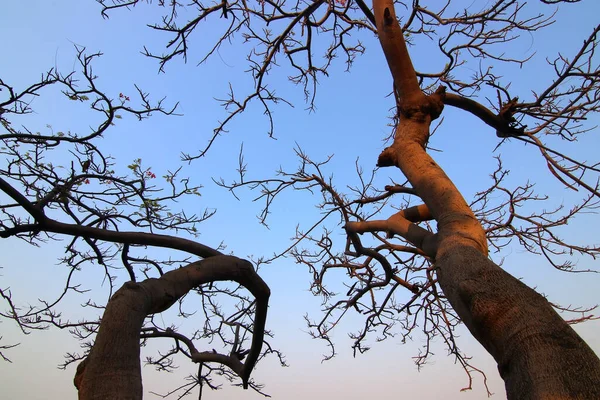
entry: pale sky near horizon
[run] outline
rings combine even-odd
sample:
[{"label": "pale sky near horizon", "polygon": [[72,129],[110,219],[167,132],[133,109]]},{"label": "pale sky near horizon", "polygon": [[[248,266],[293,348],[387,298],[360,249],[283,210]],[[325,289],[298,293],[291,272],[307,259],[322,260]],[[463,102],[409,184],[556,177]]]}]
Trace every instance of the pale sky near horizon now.
[{"label": "pale sky near horizon", "polygon": [[[36,81],[43,72],[55,66],[64,71],[77,68],[73,44],[86,46],[89,51],[105,53],[93,69],[108,94],[131,93],[135,82],[158,99],[166,95],[168,101],[180,101],[183,118],[156,117],[141,123],[125,118],[105,140],[105,147],[122,167],[141,156],[159,173],[178,164],[180,152],[201,146],[223,114],[214,98],[222,97],[228,89],[226,76],[244,88],[244,56],[236,53],[236,47],[225,48],[208,63],[198,66],[193,47],[188,65],[177,59],[167,66],[167,74],[157,74],[157,63],[139,54],[143,44],[162,52],[165,39],[143,26],[156,16],[148,8],[117,12],[105,21],[95,0],[5,2],[0,8],[1,53],[0,78],[19,89]],[[340,187],[353,182],[355,158],[370,172],[388,134],[390,77],[382,53],[371,38],[364,38],[368,53],[358,58],[350,74],[340,68],[320,82],[316,113],[307,113],[298,91],[296,108],[276,108],[276,141],[266,138],[267,125],[255,106],[231,126],[230,133],[219,138],[206,159],[185,168],[204,187],[201,207],[218,207],[218,214],[204,226],[200,241],[215,247],[224,240],[229,250],[241,257],[272,254],[288,247],[297,223],[305,223],[319,213],[307,197],[290,198],[275,205],[269,230],[256,223],[259,205],[251,202],[253,193],[242,193],[241,203],[213,185],[210,177],[233,177],[240,145],[243,141],[250,173],[260,177],[271,176],[281,164],[292,170],[296,164],[292,149],[296,142],[317,160],[335,152],[331,169]],[[320,362],[327,348],[307,335],[303,315],[319,316],[320,300],[309,295],[309,273],[289,259],[265,267],[261,272],[272,290],[268,328],[276,333],[272,343],[285,354],[290,367],[281,369],[273,357],[259,365],[253,376],[274,399],[337,398],[348,400],[370,398],[385,400],[401,398],[465,400],[486,398],[481,377],[474,374],[473,391],[460,392],[469,381],[438,340],[435,344],[435,357],[419,372],[412,359],[425,341],[416,332],[412,342],[401,344],[399,337],[372,344],[370,351],[353,359],[347,332],[356,331],[362,322],[354,315],[333,332],[338,354],[332,361]],[[14,363],[0,362],[0,398],[19,399],[76,398],[72,381],[74,367],[63,371],[55,369],[66,352],[80,350],[67,332],[52,330],[22,336],[11,321],[0,321],[1,344],[20,342],[20,347],[4,352]],[[483,188],[494,168],[493,150],[498,142],[492,129],[454,110],[446,110],[444,123],[432,140],[432,147],[443,150],[432,154],[470,201],[477,190]],[[60,242],[36,249],[14,240],[0,240],[0,288],[10,287],[20,305],[36,302],[37,297],[56,295],[65,269],[55,261],[61,254]],[[568,6],[555,25],[542,35],[526,35],[519,45],[523,53],[534,52],[533,65],[511,75],[513,88],[539,88],[548,73],[543,59],[572,44],[580,45],[597,22],[600,6],[592,1]],[[558,303],[588,306],[599,303],[597,274],[562,274],[514,245],[503,254],[492,256],[496,262],[503,256],[506,269]],[[513,182],[526,182],[528,178],[552,195],[544,207],[567,202],[573,194],[551,178],[535,150],[513,143],[502,147]],[[85,129],[92,124],[83,113],[63,110],[63,102],[50,104],[39,98],[39,112],[21,121],[43,130],[47,124],[64,129]],[[506,397],[493,360],[463,327],[459,338],[464,351],[474,357],[473,364],[486,372],[493,400]],[[163,374],[144,368],[145,398],[156,398],[147,392],[165,392],[182,383],[181,378],[197,368],[180,358],[178,373]],[[600,222],[598,215],[586,215],[562,233],[581,243],[600,243],[596,228]],[[571,147],[578,157],[596,161],[600,141],[596,130]],[[596,321],[575,327],[596,352],[600,354],[600,322]],[[260,399],[260,395],[226,385],[221,391],[204,393],[205,398]],[[99,287],[100,273],[92,267],[81,281]],[[415,54],[416,67],[426,69],[427,54]],[[76,320],[80,298],[66,308]],[[582,257],[582,266],[600,266]],[[383,182],[392,173],[386,171],[381,178]],[[282,83],[283,92],[292,91]]]}]

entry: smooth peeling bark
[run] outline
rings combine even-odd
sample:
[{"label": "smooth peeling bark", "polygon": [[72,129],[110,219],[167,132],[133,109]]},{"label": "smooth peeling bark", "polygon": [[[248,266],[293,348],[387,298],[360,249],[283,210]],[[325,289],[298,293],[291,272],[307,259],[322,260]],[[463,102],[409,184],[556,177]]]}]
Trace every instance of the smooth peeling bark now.
[{"label": "smooth peeling bark", "polygon": [[244,364],[235,357],[209,352],[192,352],[192,359],[196,362],[219,362],[228,366],[241,377],[246,388],[250,374],[260,353],[262,345],[270,290],[266,284],[254,270],[250,262],[231,256],[215,256],[166,273],[160,279],[148,279],[140,283],[128,282],[113,295],[106,307],[95,342],[88,356],[78,367],[74,382],[79,394],[79,399],[86,400],[112,399],[119,400],[137,400],[143,397],[140,358],[140,333],[145,317],[151,314],[162,312],[170,307],[180,298],[194,288],[205,283],[219,281],[233,281],[245,286],[256,299],[256,310],[252,343],[250,351]]},{"label": "smooth peeling bark", "polygon": [[505,383],[508,399],[600,399],[600,360],[589,347],[557,313],[546,299],[504,271],[488,259],[485,233],[461,194],[445,173],[425,151],[431,122],[441,113],[445,94],[442,89],[427,97],[415,85],[417,81],[401,30],[394,13],[392,0],[373,0],[374,12],[380,41],[391,71],[399,98],[398,108],[400,117],[393,145],[383,151],[378,160],[378,166],[395,166],[400,168],[437,222],[438,230],[434,259],[440,286],[452,306],[470,331],[495,359]]}]

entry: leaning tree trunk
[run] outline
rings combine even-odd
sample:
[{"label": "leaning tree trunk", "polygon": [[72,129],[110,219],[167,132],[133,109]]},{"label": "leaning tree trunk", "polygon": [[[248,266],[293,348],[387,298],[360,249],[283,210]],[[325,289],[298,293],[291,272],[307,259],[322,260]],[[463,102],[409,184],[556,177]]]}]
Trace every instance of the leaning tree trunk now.
[{"label": "leaning tree trunk", "polygon": [[[95,342],[87,358],[78,365],[74,382],[81,400],[103,399],[120,400],[139,400],[143,398],[140,359],[140,332],[145,319],[148,315],[166,310],[180,298],[194,288],[202,284],[217,281],[233,281],[245,286],[256,299],[256,312],[254,322],[254,330],[251,348],[243,364],[236,354],[225,355],[211,351],[201,352],[196,350],[191,342],[186,344],[193,362],[215,362],[223,364],[232,369],[242,380],[244,387],[247,387],[250,374],[260,354],[264,336],[264,331],[270,291],[266,284],[255,271],[251,263],[232,256],[214,256],[167,273],[157,279],[148,279],[140,283],[128,282],[112,296],[106,307]],[[171,332],[174,338],[181,338],[175,333]]]},{"label": "leaning tree trunk", "polygon": [[[400,120],[393,145],[383,151],[378,160],[378,166],[395,166],[400,168],[424,202],[429,214],[437,221],[438,231],[433,249],[424,249],[434,258],[440,286],[455,310],[470,331],[495,359],[500,373],[505,382],[508,399],[600,399],[600,361],[593,351],[557,313],[546,299],[503,270],[488,259],[485,232],[458,190],[444,172],[425,151],[431,123],[443,110],[445,94],[443,89],[427,97],[420,89],[394,9],[393,0],[374,0],[374,10],[379,38],[393,76],[399,101]],[[411,237],[407,228],[405,237]]]}]

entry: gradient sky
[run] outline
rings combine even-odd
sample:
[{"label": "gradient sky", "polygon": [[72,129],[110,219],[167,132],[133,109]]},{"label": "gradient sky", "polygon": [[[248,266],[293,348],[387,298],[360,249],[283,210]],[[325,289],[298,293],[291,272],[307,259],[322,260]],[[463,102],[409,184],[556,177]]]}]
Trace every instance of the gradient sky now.
[{"label": "gradient sky", "polygon": [[[100,86],[111,96],[133,93],[134,82],[155,97],[181,103],[182,118],[157,116],[141,123],[126,117],[105,137],[104,146],[123,169],[135,158],[142,158],[159,176],[178,165],[180,152],[201,148],[224,113],[214,98],[224,97],[230,80],[240,90],[249,89],[243,52],[237,46],[225,47],[207,63],[196,66],[199,50],[210,43],[210,37],[195,36],[189,63],[177,60],[168,65],[165,74],[157,74],[157,63],[139,54],[143,44],[161,53],[166,38],[149,30],[144,24],[159,19],[154,6],[115,13],[107,21],[100,16],[100,6],[93,0],[66,1],[35,0],[4,2],[0,10],[1,55],[0,78],[17,89],[33,83],[42,73],[55,65],[61,72],[77,68],[73,44],[86,46],[89,52],[102,51],[105,55],[94,65]],[[269,255],[288,247],[296,225],[309,226],[318,214],[311,197],[288,195],[274,207],[269,230],[257,223],[260,204],[252,203],[253,193],[241,192],[241,202],[214,186],[210,178],[233,179],[240,145],[243,141],[250,177],[270,177],[280,165],[292,170],[297,163],[292,150],[296,142],[316,160],[335,154],[328,171],[334,174],[338,188],[356,182],[353,165],[358,156],[366,172],[371,170],[387,136],[391,80],[381,51],[373,37],[364,36],[367,52],[347,74],[338,62],[328,79],[320,79],[316,113],[306,112],[301,93],[283,79],[290,71],[275,72],[272,81],[280,93],[293,98],[296,108],[278,107],[275,112],[277,141],[266,136],[268,126],[258,107],[252,107],[229,127],[230,133],[220,138],[205,159],[184,168],[195,182],[205,185],[200,203],[182,204],[195,213],[205,208],[218,208],[217,215],[203,226],[199,240],[214,247],[223,241],[239,257]],[[320,363],[328,348],[306,335],[303,314],[318,316],[320,300],[309,295],[309,274],[290,260],[282,260],[261,270],[273,293],[268,324],[276,336],[272,343],[284,352],[291,367],[281,369],[273,358],[258,366],[254,376],[275,399],[336,398],[484,399],[483,381],[477,375],[471,392],[459,391],[469,382],[459,366],[455,365],[440,342],[435,343],[436,357],[419,372],[411,359],[425,342],[417,333],[405,346],[396,338],[373,344],[372,351],[353,359],[347,332],[355,331],[361,323],[357,317],[350,318],[333,332],[339,355],[330,362]],[[1,321],[0,330],[4,343],[20,342],[21,346],[6,353],[14,363],[0,363],[0,386],[4,399],[76,398],[72,381],[74,367],[62,372],[56,369],[65,352],[79,350],[67,332],[53,330],[22,336],[10,321]],[[498,142],[492,130],[470,116],[446,109],[444,124],[432,139],[433,155],[470,202],[476,190],[484,188],[494,167],[493,151]],[[572,45],[579,46],[597,22],[600,4],[589,1],[563,8],[557,23],[541,35],[529,35],[509,49],[521,55],[535,53],[530,68],[497,68],[523,96],[541,87],[551,74],[543,60]],[[61,253],[60,242],[37,249],[12,239],[0,241],[0,287],[10,287],[18,303],[24,305],[58,292],[66,269],[56,262]],[[598,303],[599,276],[589,274],[569,275],[560,273],[515,245],[493,259],[498,261],[504,256],[506,269],[558,303],[589,306]],[[537,188],[552,194],[544,208],[571,201],[573,194],[551,178],[536,150],[513,142],[500,148],[513,183],[536,182]],[[59,99],[50,90],[47,96],[35,100],[36,113],[20,121],[33,129],[87,130],[95,117],[79,105]],[[462,328],[460,340],[463,350],[474,357],[474,365],[486,371],[493,398],[505,398],[503,386],[491,357]],[[181,378],[196,369],[182,359],[177,373],[159,375],[149,368],[144,369],[144,391],[166,392],[179,384]],[[561,233],[583,244],[597,243],[598,215],[585,215]],[[569,148],[571,155],[588,160],[596,159],[600,142],[596,130]],[[600,352],[600,323],[592,322],[576,328],[596,352]],[[226,386],[222,392],[205,393],[206,398],[257,399],[261,396]],[[411,48],[416,68],[426,70],[432,60],[428,53]],[[89,287],[100,287],[101,272],[91,268],[79,279]],[[65,308],[69,318],[77,319],[79,298]],[[379,178],[384,184],[399,174],[385,170]],[[581,267],[599,266],[582,258]]]}]

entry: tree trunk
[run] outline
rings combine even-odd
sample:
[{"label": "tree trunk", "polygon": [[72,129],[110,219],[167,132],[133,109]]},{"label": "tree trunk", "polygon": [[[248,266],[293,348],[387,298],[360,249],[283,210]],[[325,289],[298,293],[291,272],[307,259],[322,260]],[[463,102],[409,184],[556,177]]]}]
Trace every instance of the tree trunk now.
[{"label": "tree trunk", "polygon": [[140,283],[128,282],[112,296],[106,307],[95,342],[87,358],[78,366],[74,382],[81,400],[105,399],[118,400],[137,400],[143,397],[140,358],[140,333],[145,319],[148,315],[161,312],[169,308],[181,297],[197,286],[205,283],[219,281],[233,281],[245,286],[256,299],[256,312],[254,322],[254,331],[251,348],[243,364],[236,354],[226,355],[210,352],[198,352],[190,341],[188,350],[194,362],[217,362],[227,366],[240,376],[245,387],[247,387],[250,374],[260,353],[262,345],[270,290],[266,284],[255,271],[251,263],[231,256],[214,256],[167,273],[158,279],[148,279]]},{"label": "tree trunk", "polygon": [[423,250],[434,260],[440,286],[452,306],[470,331],[495,359],[505,383],[508,399],[600,399],[600,361],[593,351],[557,313],[546,299],[506,272],[488,259],[485,232],[458,190],[444,172],[425,151],[431,121],[441,114],[445,94],[443,88],[428,97],[421,91],[395,14],[393,0],[374,0],[374,11],[379,38],[390,67],[399,99],[398,107],[400,118],[393,144],[379,156],[378,166],[395,166],[401,169],[437,223],[438,231],[434,248]]},{"label": "tree trunk", "polygon": [[545,298],[503,270],[474,248],[465,246],[457,246],[436,259],[439,283],[452,306],[473,335],[496,360],[500,374],[505,382],[508,399],[600,399],[600,361],[593,351],[557,313]]}]

